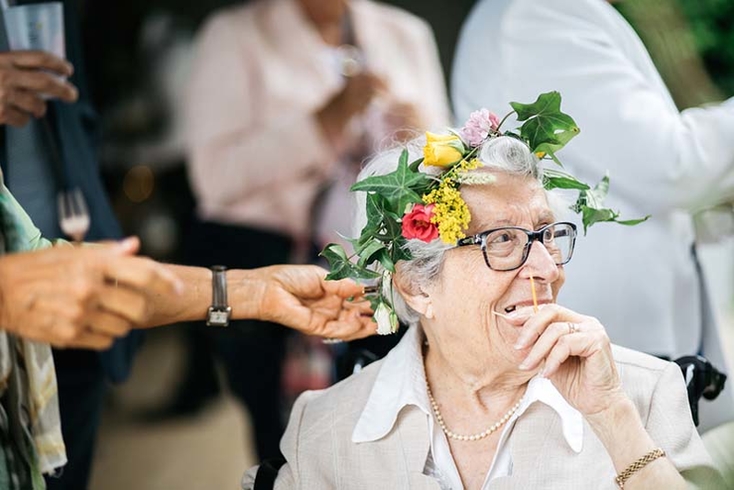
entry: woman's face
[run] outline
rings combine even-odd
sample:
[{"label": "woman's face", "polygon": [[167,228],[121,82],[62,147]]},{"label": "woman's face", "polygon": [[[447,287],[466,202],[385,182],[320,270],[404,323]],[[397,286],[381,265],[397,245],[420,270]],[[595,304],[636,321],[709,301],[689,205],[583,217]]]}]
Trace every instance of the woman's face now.
[{"label": "woman's face", "polygon": [[[510,323],[493,312],[504,314],[525,307],[532,307],[533,301],[530,277],[534,280],[538,304],[554,303],[564,279],[562,267],[557,266],[545,247],[537,241],[532,244],[526,263],[518,269],[510,271],[494,271],[487,266],[479,246],[460,247],[448,251],[442,270],[438,277],[426,290],[431,302],[433,318],[423,321],[430,342],[453,359],[472,364],[479,372],[491,365],[495,373],[497,368],[515,369],[525,357],[527,350],[517,351],[514,347],[522,327]],[[462,188],[462,195],[470,210],[472,218],[467,236],[502,226],[517,226],[533,231],[555,221],[542,187],[533,179],[497,173],[497,182],[488,185]]]}]

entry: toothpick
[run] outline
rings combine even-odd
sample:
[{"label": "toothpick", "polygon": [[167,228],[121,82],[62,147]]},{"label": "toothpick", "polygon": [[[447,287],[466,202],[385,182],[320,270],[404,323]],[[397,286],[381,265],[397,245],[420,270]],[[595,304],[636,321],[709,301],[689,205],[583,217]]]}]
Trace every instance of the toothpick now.
[{"label": "toothpick", "polygon": [[504,319],[510,319],[512,318],[508,315],[503,314],[496,311],[497,310],[492,310],[492,313],[495,315],[500,317]]},{"label": "toothpick", "polygon": [[531,291],[532,293],[533,307],[534,313],[538,313],[538,304],[536,290],[535,288],[533,276],[530,276]]}]

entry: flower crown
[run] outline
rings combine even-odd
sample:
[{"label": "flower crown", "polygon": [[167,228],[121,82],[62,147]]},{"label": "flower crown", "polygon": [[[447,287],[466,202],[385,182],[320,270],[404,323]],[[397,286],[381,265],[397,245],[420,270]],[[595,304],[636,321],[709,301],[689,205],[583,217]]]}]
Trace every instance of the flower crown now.
[{"label": "flower crown", "polygon": [[[509,103],[513,110],[502,119],[485,109],[473,112],[461,130],[444,135],[427,132],[423,157],[409,163],[407,149],[402,150],[396,170],[388,174],[368,177],[351,186],[351,191],[365,191],[367,221],[358,238],[349,240],[355,250],[350,257],[339,244],[328,244],[320,254],[328,260],[330,267],[329,280],[348,278],[360,280],[376,280],[377,286],[367,295],[371,302],[380,334],[394,333],[398,327],[398,320],[393,308],[394,303],[391,276],[398,261],[412,258],[407,246],[407,240],[420,240],[428,243],[440,238],[444,243],[453,244],[464,237],[471,219],[470,212],[460,193],[461,185],[492,183],[495,179],[491,173],[469,173],[483,165],[477,155],[486,141],[501,136],[514,137],[524,142],[539,160],[551,160],[563,168],[555,153],[580,132],[573,119],[560,111],[561,95],[557,92],[542,93],[533,104]],[[543,168],[543,185],[546,190],[559,188],[578,191],[578,196],[571,209],[582,216],[584,232],[594,223],[609,221],[627,225],[637,224],[648,219],[618,220],[619,213],[602,206],[610,181],[607,175],[593,188],[567,173],[557,169]],[[513,114],[522,125],[514,130],[501,131],[502,124]]]}]

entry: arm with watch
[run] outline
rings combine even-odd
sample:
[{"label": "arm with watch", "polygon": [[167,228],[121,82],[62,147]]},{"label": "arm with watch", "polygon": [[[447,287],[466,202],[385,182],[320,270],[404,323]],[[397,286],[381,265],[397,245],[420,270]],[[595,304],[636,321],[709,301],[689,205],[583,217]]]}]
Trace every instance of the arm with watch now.
[{"label": "arm with watch", "polygon": [[279,265],[248,270],[228,270],[223,266],[214,266],[210,269],[175,265],[165,265],[185,285],[180,296],[156,294],[150,304],[151,310],[145,328],[184,321],[205,320],[211,327],[226,327],[231,319],[258,319],[282,324],[310,335],[351,340],[368,336],[375,333],[375,325],[372,321],[368,302],[362,301],[351,302],[351,298],[360,296],[363,291],[361,286],[349,280],[335,281],[324,281],[326,271],[316,266]]}]

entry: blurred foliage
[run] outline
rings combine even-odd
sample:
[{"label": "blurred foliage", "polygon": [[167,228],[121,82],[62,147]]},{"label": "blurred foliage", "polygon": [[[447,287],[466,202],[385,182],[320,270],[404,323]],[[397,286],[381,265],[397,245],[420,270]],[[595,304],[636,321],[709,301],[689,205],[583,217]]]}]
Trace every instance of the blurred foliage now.
[{"label": "blurred foliage", "polygon": [[704,62],[716,84],[729,96],[734,95],[734,0],[679,0],[684,12],[688,19],[697,47],[703,58]]},{"label": "blurred foliage", "polygon": [[730,26],[734,23],[734,4],[729,0],[626,0],[613,4],[638,33],[677,104],[682,109],[721,100],[734,93],[734,43]]}]

